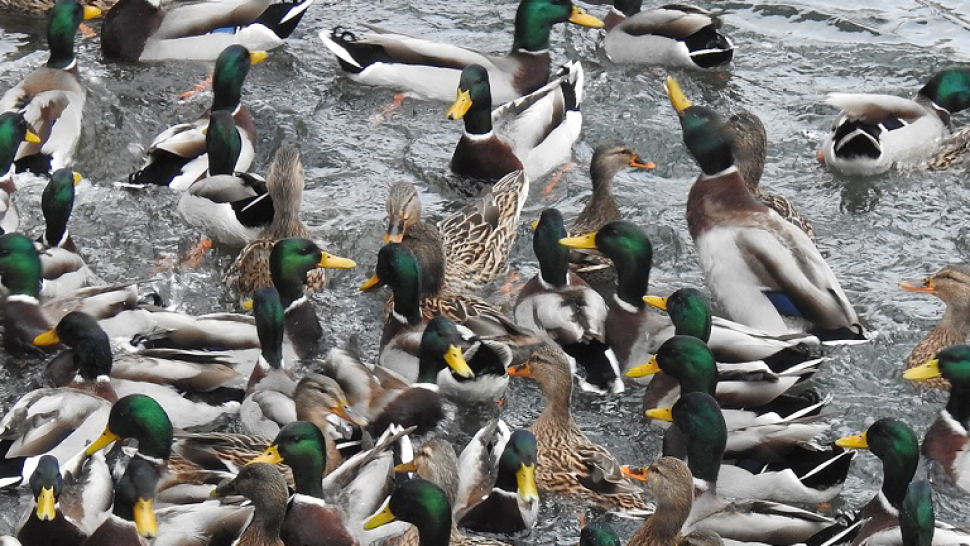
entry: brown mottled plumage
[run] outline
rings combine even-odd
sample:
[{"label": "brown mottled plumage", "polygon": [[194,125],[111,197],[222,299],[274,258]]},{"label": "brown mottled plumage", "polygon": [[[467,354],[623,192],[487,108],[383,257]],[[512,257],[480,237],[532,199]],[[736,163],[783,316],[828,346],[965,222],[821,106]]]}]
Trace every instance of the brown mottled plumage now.
[{"label": "brown mottled plumage", "polygon": [[590,441],[573,420],[569,407],[573,385],[571,372],[565,354],[555,346],[546,346],[535,351],[527,362],[509,368],[509,375],[534,378],[538,382],[546,401],[546,407],[530,428],[538,442],[538,463],[536,471],[536,482],[541,489],[551,492],[586,499],[603,508],[626,510],[643,510],[647,508],[637,488],[621,473],[619,464],[605,448]]},{"label": "brown mottled plumage", "polygon": [[232,481],[221,485],[216,489],[214,495],[220,497],[232,495],[241,495],[252,501],[255,510],[253,519],[234,545],[241,546],[285,546],[280,537],[280,532],[286,515],[288,495],[286,483],[280,471],[272,465],[261,463],[255,463],[244,466]]},{"label": "brown mottled plumage", "polygon": [[941,170],[946,169],[958,163],[965,163],[968,149],[970,149],[970,127],[966,127],[945,139],[939,152],[926,162],[926,167],[932,170]]},{"label": "brown mottled plumage", "polygon": [[[624,466],[624,473],[647,482],[649,488],[656,499],[656,511],[640,526],[626,546],[670,546],[686,539],[681,530],[689,515],[693,504],[694,487],[692,474],[685,461],[672,457],[664,457],[640,472],[628,472]],[[702,532],[698,531],[687,536]]]},{"label": "brown mottled plumage", "polygon": [[[906,362],[907,369],[922,365],[937,354],[942,349],[952,345],[966,343],[970,330],[970,268],[963,265],[951,265],[926,278],[922,283],[901,282],[900,286],[906,290],[936,295],[947,305],[943,316],[937,324],[913,349]],[[925,385],[940,388],[949,388],[949,382],[941,377],[920,382]]]}]

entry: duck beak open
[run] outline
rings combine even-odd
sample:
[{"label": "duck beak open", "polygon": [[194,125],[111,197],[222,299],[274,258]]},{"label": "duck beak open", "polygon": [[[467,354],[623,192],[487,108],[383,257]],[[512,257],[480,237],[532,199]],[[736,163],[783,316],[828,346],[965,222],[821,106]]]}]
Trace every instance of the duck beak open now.
[{"label": "duck beak open", "polygon": [[844,437],[836,441],[835,444],[840,447],[858,449],[869,449],[869,445],[867,439],[867,434],[864,432],[857,435]]},{"label": "duck beak open", "polygon": [[522,377],[529,378],[533,377],[533,375],[530,366],[530,364],[527,360],[526,362],[516,365],[510,367],[506,370],[508,375],[516,377]]},{"label": "duck beak open", "polygon": [[665,91],[673,107],[678,114],[682,114],[686,110],[692,106],[692,104],[685,96],[676,80],[672,77],[668,76],[665,81]]},{"label": "duck beak open", "polygon": [[640,481],[649,482],[649,471],[644,467],[634,467],[623,465],[620,468],[622,474],[626,477]]},{"label": "duck beak open", "polygon": [[463,378],[470,379],[475,377],[474,373],[468,365],[463,356],[461,348],[455,345],[450,345],[444,356],[445,361],[455,374]]},{"label": "duck beak open", "polygon": [[901,281],[898,283],[901,288],[908,291],[932,294],[937,294],[932,277],[925,279],[924,283],[917,283],[906,281]]},{"label": "duck beak open", "polygon": [[673,422],[672,410],[671,406],[667,408],[658,408],[645,411],[645,417],[662,421]]},{"label": "duck beak open", "polygon": [[377,274],[375,274],[361,285],[360,284],[359,291],[368,291],[376,288],[382,285],[382,281]]},{"label": "duck beak open", "polygon": [[157,537],[158,532],[158,525],[156,517],[153,510],[153,500],[139,498],[136,502],[133,510],[134,520],[138,532],[142,537],[151,538]]},{"label": "duck beak open", "polygon": [[339,257],[325,253],[321,253],[323,254],[320,261],[318,263],[316,267],[334,269],[350,269],[356,267],[357,263],[352,260],[345,258]]},{"label": "duck beak open", "polygon": [[284,462],[283,458],[279,453],[279,447],[276,445],[270,445],[263,453],[246,463],[248,465],[259,463],[264,463],[274,465]]},{"label": "duck beak open", "polygon": [[56,511],[55,506],[56,504],[53,487],[43,487],[37,498],[36,517],[41,521],[53,521],[56,516]]},{"label": "duck beak open", "polygon": [[902,376],[904,379],[916,381],[932,379],[941,377],[941,372],[939,368],[939,363],[938,359],[931,359],[922,365],[906,370]]},{"label": "duck beak open", "polygon": [[446,114],[446,117],[451,120],[457,120],[463,118],[473,104],[469,90],[463,90],[459,89],[457,93],[457,98],[448,110]]},{"label": "duck beak open", "polygon": [[572,8],[571,14],[568,20],[571,23],[590,28],[602,28],[605,26],[604,22],[597,18],[588,14],[584,10],[574,5]]},{"label": "duck beak open", "polygon": [[535,478],[535,464],[529,465],[522,464],[516,474],[518,496],[522,501],[527,503],[539,500]]},{"label": "duck beak open", "polygon": [[560,244],[569,248],[579,250],[597,250],[596,241],[596,231],[582,236],[563,238],[559,240]]},{"label": "duck beak open", "polygon": [[637,155],[633,154],[629,163],[630,167],[645,169],[656,169],[656,164],[652,162],[643,162],[641,158]]},{"label": "duck beak open", "polygon": [[364,525],[364,530],[370,530],[395,521],[398,519],[396,517],[392,512],[389,506],[385,506],[384,509],[366,521]]},{"label": "duck beak open", "polygon": [[24,140],[25,142],[38,144],[42,142],[42,139],[35,133],[29,130],[25,132]]},{"label": "duck beak open", "polygon": [[668,298],[664,297],[652,296],[648,295],[643,297],[643,301],[649,305],[658,309],[666,311]]},{"label": "duck beak open", "polygon": [[632,368],[625,373],[626,377],[631,378],[639,378],[659,373],[661,372],[656,355],[655,355],[646,363]]},{"label": "duck beak open", "polygon": [[265,51],[252,51],[250,54],[251,58],[250,59],[250,64],[253,65],[263,61],[268,58],[268,53]]},{"label": "duck beak open", "polygon": [[92,6],[83,6],[83,19],[88,20],[96,18],[101,16],[102,12],[100,9]]},{"label": "duck beak open", "polygon": [[45,347],[46,346],[52,346],[61,343],[61,341],[55,329],[51,329],[38,335],[34,338],[33,343],[37,346]]}]

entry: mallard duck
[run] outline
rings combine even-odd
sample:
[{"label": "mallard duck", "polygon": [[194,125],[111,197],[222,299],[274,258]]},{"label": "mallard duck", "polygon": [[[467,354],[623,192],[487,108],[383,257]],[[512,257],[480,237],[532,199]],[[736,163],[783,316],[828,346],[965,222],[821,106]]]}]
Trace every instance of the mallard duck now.
[{"label": "mallard duck", "polygon": [[42,209],[45,221],[45,231],[37,244],[41,262],[43,281],[40,297],[47,299],[62,297],[83,287],[100,284],[100,279],[92,272],[78,252],[77,248],[68,231],[67,224],[73,210],[74,198],[74,188],[81,179],[81,175],[68,169],[58,169],[52,175],[42,194]]},{"label": "mallard duck", "polygon": [[305,546],[351,546],[356,544],[356,540],[346,529],[342,512],[324,502],[323,480],[324,470],[327,464],[327,450],[322,432],[314,424],[304,421],[294,421],[282,427],[270,446],[262,455],[254,459],[250,463],[286,464],[292,469],[296,491],[289,499],[280,535],[285,544],[299,544]]},{"label": "mallard duck", "polygon": [[529,180],[537,180],[570,158],[572,146],[579,136],[582,126],[581,106],[583,98],[584,73],[580,62],[570,62],[561,69],[560,75],[548,84],[529,94],[501,106],[493,112],[489,73],[483,66],[477,64],[469,65],[462,70],[456,99],[446,114],[451,120],[464,119],[464,130],[451,159],[451,170],[461,176],[495,180],[515,171],[524,170]]},{"label": "mallard duck", "polygon": [[83,6],[72,0],[58,0],[49,13],[47,36],[50,56],[45,66],[34,71],[0,98],[0,112],[16,111],[22,113],[33,133],[40,137],[40,143],[25,142],[21,143],[16,156],[17,170],[47,174],[54,170],[67,167],[71,164],[81,132],[86,92],[79,76],[74,50],[74,41],[80,21],[100,16],[100,10],[92,6]]},{"label": "mallard duck", "polygon": [[[914,347],[906,361],[906,368],[911,369],[924,364],[943,349],[952,345],[965,343],[970,335],[970,268],[963,265],[949,265],[920,282],[911,282],[903,281],[898,284],[905,290],[935,295],[943,301],[946,307],[943,316],[934,328]],[[940,378],[926,379],[921,383],[933,387],[946,388],[950,384],[945,380]]]},{"label": "mallard duck", "polygon": [[30,142],[36,144],[41,142],[40,138],[29,130],[27,123],[22,114],[15,112],[2,112],[0,116],[0,228],[5,234],[18,230],[20,217],[15,205],[11,198],[11,194],[16,190],[13,178],[16,157],[21,142]]},{"label": "mallard duck", "polygon": [[[299,150],[294,147],[283,147],[277,150],[267,176],[267,189],[274,205],[273,221],[260,233],[257,239],[246,245],[225,274],[224,283],[242,296],[250,296],[257,288],[273,286],[275,281],[272,270],[271,252],[278,241],[291,237],[310,238],[309,231],[299,218],[303,189],[305,184],[303,167]],[[321,268],[309,273],[301,284],[301,297],[303,284],[316,292],[326,287],[327,275]],[[338,268],[351,268],[356,265],[348,260],[333,259],[327,267]],[[285,302],[288,307],[292,300]]]},{"label": "mallard duck", "polygon": [[538,443],[538,466],[536,470],[536,480],[540,488],[549,492],[582,498],[604,507],[629,511],[642,511],[648,509],[638,491],[630,481],[622,476],[615,458],[603,447],[590,441],[573,420],[569,407],[572,391],[572,375],[565,355],[558,347],[548,346],[536,350],[527,362],[508,368],[508,375],[533,378],[537,381],[546,400],[546,407],[529,429],[535,436]]},{"label": "mallard duck", "polygon": [[718,404],[709,394],[694,392],[682,396],[672,408],[648,410],[647,416],[651,418],[672,421],[688,440],[687,459],[697,492],[684,530],[702,529],[716,532],[725,539],[747,542],[759,542],[773,544],[795,544],[803,541],[834,523],[832,519],[784,504],[746,499],[724,500],[718,491],[719,474],[728,432]]},{"label": "mallard duck", "polygon": [[[852,542],[852,546],[875,544],[901,545],[902,541],[900,530],[899,513],[909,486],[916,472],[919,462],[919,443],[915,433],[905,422],[892,418],[884,418],[876,421],[860,434],[839,439],[836,444],[842,447],[869,450],[883,462],[883,484],[876,496],[862,508],[858,515],[860,521],[865,520],[859,533]],[[932,543],[941,546],[945,544],[966,544],[970,538],[967,533],[937,520]]]},{"label": "mallard duck", "polygon": [[621,542],[614,529],[608,523],[594,523],[586,524],[581,520],[581,527],[579,543],[580,546],[622,546]]},{"label": "mallard duck", "polygon": [[699,7],[688,5],[668,5],[642,12],[642,0],[614,0],[614,5],[605,21],[607,31],[603,44],[607,57],[615,63],[636,63],[706,69],[723,67],[732,61],[734,54],[734,46],[731,40],[720,31],[722,23],[718,15]]},{"label": "mallard duck", "polygon": [[825,102],[841,111],[833,123],[831,132],[822,143],[821,152],[826,168],[844,175],[867,176],[880,174],[901,163],[917,163],[928,159],[939,149],[941,141],[948,135],[951,115],[970,106],[970,68],[952,68],[936,73],[918,92],[913,100],[891,95],[852,93],[830,93]]},{"label": "mallard duck", "polygon": [[251,51],[240,45],[233,45],[224,49],[217,58],[213,74],[213,105],[195,121],[174,125],[155,137],[147,152],[148,157],[142,168],[129,176],[128,184],[136,186],[151,184],[166,186],[182,192],[204,175],[208,167],[205,132],[211,112],[221,110],[231,111],[242,140],[239,157],[234,167],[235,171],[246,171],[255,156],[256,128],[248,109],[241,104],[242,86],[251,66],[265,59],[268,55],[262,51]]},{"label": "mallard duck", "polygon": [[284,310],[278,292],[273,288],[260,288],[253,295],[253,307],[261,348],[261,355],[247,385],[247,394],[240,408],[240,419],[246,433],[267,438],[274,438],[278,434],[281,426],[297,420],[296,405],[294,400],[296,383],[284,366],[282,347],[284,332]]},{"label": "mallard duck", "polygon": [[970,436],[967,431],[970,430],[970,399],[964,398],[965,394],[970,387],[967,373],[970,369],[970,345],[955,345],[946,348],[920,366],[909,369],[903,375],[903,379],[924,381],[935,378],[945,378],[951,385],[951,392],[946,406],[925,434],[922,445],[922,452],[928,458],[937,462],[957,485],[970,492]]},{"label": "mallard duck", "polygon": [[30,510],[26,520],[17,531],[17,537],[24,546],[79,546],[87,536],[76,523],[66,518],[58,503],[64,487],[64,481],[60,471],[58,462],[55,457],[47,455],[40,458],[39,462],[30,479],[30,486],[34,499],[34,505]]},{"label": "mallard duck", "polygon": [[336,56],[341,67],[351,79],[360,83],[403,89],[432,99],[447,100],[459,83],[461,69],[473,64],[484,66],[489,74],[493,100],[504,103],[530,93],[547,84],[550,74],[550,32],[555,23],[568,22],[599,29],[604,24],[567,0],[522,0],[517,10],[512,48],[508,56],[498,57],[459,47],[417,38],[368,26],[372,32],[359,36],[338,27],[329,32],[321,31],[320,36],[326,45]]},{"label": "mallard duck", "polygon": [[86,546],[97,546],[107,544],[122,546],[148,546],[147,538],[155,538],[158,534],[158,524],[154,512],[155,490],[159,478],[157,470],[152,463],[145,459],[133,458],[129,462],[124,474],[115,485],[115,492],[112,510],[94,532],[92,532],[82,544]]},{"label": "mallard duck", "polygon": [[516,323],[528,329],[546,332],[573,359],[585,369],[586,379],[580,379],[580,386],[585,390],[603,393],[609,392],[616,393],[623,392],[624,387],[616,357],[606,342],[606,322],[608,307],[603,298],[577,275],[569,270],[569,250],[557,242],[567,236],[561,213],[555,209],[545,209],[535,227],[533,242],[533,249],[539,262],[540,272],[527,282],[518,295],[513,312]]},{"label": "mallard duck", "polygon": [[457,516],[460,509],[459,487],[468,483],[469,476],[460,476],[459,461],[451,442],[443,438],[432,438],[420,446],[413,454],[411,461],[399,464],[394,467],[396,473],[412,473],[418,477],[429,480],[442,488],[453,508],[452,513]]},{"label": "mallard duck", "polygon": [[337,439],[342,437],[335,429],[331,421],[333,415],[352,425],[367,426],[368,419],[353,410],[344,392],[335,379],[318,373],[310,373],[299,380],[295,391],[294,400],[298,420],[312,422],[322,431],[326,446],[327,463],[324,472],[327,476],[343,463],[344,457],[337,445]]},{"label": "mallard duck", "polygon": [[912,482],[907,488],[907,492],[902,504],[899,518],[903,546],[931,546],[935,530],[935,517],[932,494],[932,487],[928,481],[921,480]]},{"label": "mallard duck", "polygon": [[[273,220],[275,213],[275,205],[267,189],[265,180],[258,176],[247,173],[237,173],[235,169],[242,147],[242,138],[233,121],[232,113],[226,110],[216,110],[211,113],[205,137],[208,157],[208,176],[193,182],[179,198],[178,210],[187,223],[201,229],[212,239],[228,246],[241,247],[256,239]],[[288,203],[282,204],[298,210],[299,203]],[[299,198],[299,194],[288,193],[288,197]]]},{"label": "mallard duck", "polygon": [[510,534],[534,529],[538,515],[539,498],[536,488],[535,475],[537,460],[537,448],[536,439],[532,432],[523,429],[511,432],[502,420],[496,420],[481,429],[472,439],[463,451],[458,462],[461,476],[461,487],[458,493],[460,506],[455,506],[455,516],[458,526],[480,532]]},{"label": "mallard duck", "polygon": [[458,271],[449,271],[449,265],[454,264],[445,254],[442,235],[436,226],[430,226],[422,221],[422,203],[414,185],[406,181],[398,181],[390,186],[385,204],[387,215],[387,225],[384,243],[401,243],[411,250],[418,259],[422,267],[421,298],[437,296],[447,286],[460,282]]},{"label": "mallard duck", "polygon": [[291,1],[275,4],[270,0],[237,0],[233,2],[202,2],[188,5],[168,4],[150,0],[121,0],[108,11],[101,29],[102,52],[106,58],[128,61],[189,60],[212,61],[229,45],[242,45],[251,50],[267,50],[279,47],[294,30],[313,0]]},{"label": "mallard duck", "polygon": [[232,495],[242,495],[252,503],[254,509],[252,518],[243,532],[233,544],[240,546],[286,546],[280,536],[281,528],[285,518],[288,494],[285,479],[278,469],[271,465],[257,462],[246,466],[228,483],[220,484],[213,492],[213,496],[223,498]]},{"label": "mallard duck", "polygon": [[731,319],[774,335],[786,334],[792,330],[782,315],[794,315],[804,322],[798,327],[810,331],[824,340],[855,342],[865,341],[865,330],[832,271],[807,235],[751,196],[734,162],[730,147],[730,138],[718,113],[707,108],[691,105],[673,78],[667,77],[666,91],[680,118],[686,145],[703,171],[690,190],[687,206],[688,225],[705,277],[715,300]]}]

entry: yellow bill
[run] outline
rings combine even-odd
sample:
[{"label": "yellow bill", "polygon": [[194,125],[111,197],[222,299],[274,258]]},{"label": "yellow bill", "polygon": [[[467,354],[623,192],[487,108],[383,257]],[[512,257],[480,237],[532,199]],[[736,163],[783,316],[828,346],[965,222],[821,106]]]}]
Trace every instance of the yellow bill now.
[{"label": "yellow bill", "polygon": [[253,309],[254,307],[254,300],[252,299],[245,299],[241,304],[242,308],[245,310],[249,311]]},{"label": "yellow bill", "polygon": [[264,463],[273,465],[282,463],[284,461],[283,457],[279,454],[279,447],[276,445],[270,445],[263,453],[246,463],[248,465],[259,463]]},{"label": "yellow bill", "polygon": [[645,414],[647,418],[670,422],[673,422],[672,407],[666,408],[659,408],[647,410]]},{"label": "yellow bill", "polygon": [[522,464],[516,474],[518,496],[524,502],[530,502],[539,500],[535,478],[535,464],[527,465]]},{"label": "yellow bill", "polygon": [[864,432],[857,435],[844,437],[836,441],[836,445],[844,448],[865,449],[869,449],[869,445],[867,439],[867,434]]},{"label": "yellow bill", "polygon": [[629,378],[639,378],[659,373],[661,372],[656,355],[654,355],[647,363],[634,367],[627,371],[625,375]]},{"label": "yellow bill", "polygon": [[158,525],[156,517],[153,510],[153,499],[143,499],[139,498],[136,502],[133,511],[135,525],[138,532],[142,537],[151,538],[157,537],[158,533]]},{"label": "yellow bill", "polygon": [[56,502],[54,494],[53,487],[43,487],[37,498],[36,516],[41,521],[53,521],[56,516],[56,510],[55,508]]},{"label": "yellow bill", "polygon": [[35,133],[29,130],[27,130],[24,137],[24,141],[37,144],[41,143],[42,139]]},{"label": "yellow bill", "polygon": [[335,269],[350,269],[356,267],[357,263],[352,260],[345,258],[335,256],[324,252],[320,261],[318,262],[317,267]]},{"label": "yellow bill", "polygon": [[473,104],[469,90],[458,90],[456,99],[446,113],[446,117],[451,120],[457,120],[463,118]]},{"label": "yellow bill", "polygon": [[921,380],[926,380],[941,377],[941,372],[939,368],[939,361],[936,359],[931,359],[922,365],[906,370],[902,376],[904,379],[916,381]]},{"label": "yellow bill", "polygon": [[364,530],[370,530],[395,521],[398,519],[396,517],[392,512],[389,506],[386,506],[383,510],[366,521],[364,525]]},{"label": "yellow bill", "polygon": [[571,23],[590,28],[602,28],[605,26],[604,22],[597,18],[588,14],[583,10],[577,6],[573,6],[571,14],[568,20]]},{"label": "yellow bill", "polygon": [[251,57],[250,62],[252,66],[258,63],[263,61],[268,58],[268,53],[265,51],[253,51],[249,53]]},{"label": "yellow bill", "polygon": [[537,229],[538,226],[540,222],[539,220],[536,220],[530,223],[531,227],[533,230]]},{"label": "yellow bill", "polygon": [[83,177],[80,173],[77,172],[73,172],[73,185],[76,186],[80,183]]},{"label": "yellow bill", "polygon": [[412,460],[411,462],[403,463],[395,466],[394,468],[395,472],[403,473],[410,472],[417,472],[417,468],[416,463]]},{"label": "yellow bill", "polygon": [[102,14],[102,10],[96,7],[92,6],[83,6],[83,19],[88,20],[93,19],[98,17]]},{"label": "yellow bill", "polygon": [[361,285],[358,290],[365,291],[372,289],[376,287],[381,283],[381,279],[375,274]]},{"label": "yellow bill", "polygon": [[676,80],[672,77],[668,76],[665,81],[665,90],[672,105],[676,112],[681,113],[692,106],[692,104],[685,96]]},{"label": "yellow bill", "polygon": [[560,239],[559,242],[562,245],[572,249],[589,249],[593,250],[597,249],[596,242],[596,232],[577,237],[569,237]]},{"label": "yellow bill", "polygon": [[112,443],[119,439],[119,437],[107,428],[106,428],[98,439],[87,447],[85,451],[85,455],[89,456],[103,449]]},{"label": "yellow bill", "polygon": [[667,310],[667,305],[668,297],[652,296],[648,295],[643,297],[643,301],[649,305],[656,308],[663,310]]},{"label": "yellow bill", "polygon": [[461,348],[454,345],[450,345],[444,357],[445,361],[452,370],[460,377],[468,379],[474,378],[475,374],[468,365],[463,356]]},{"label": "yellow bill", "polygon": [[34,338],[33,343],[38,346],[50,346],[62,343],[55,329],[51,329],[38,335]]}]

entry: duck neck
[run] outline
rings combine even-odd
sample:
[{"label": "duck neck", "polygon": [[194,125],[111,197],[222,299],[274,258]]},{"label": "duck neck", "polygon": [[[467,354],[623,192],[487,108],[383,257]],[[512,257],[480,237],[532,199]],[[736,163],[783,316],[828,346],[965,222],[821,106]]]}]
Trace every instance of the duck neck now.
[{"label": "duck neck", "polygon": [[394,289],[393,313],[398,317],[406,322],[410,326],[416,326],[422,322],[422,318],[420,306],[420,291],[417,287],[401,286]]},{"label": "duck neck", "polygon": [[67,70],[76,70],[76,59],[74,53],[74,42],[77,31],[77,25],[67,17],[53,17],[48,30],[48,42],[50,54],[46,67]]},{"label": "duck neck", "polygon": [[640,260],[628,260],[624,258],[614,258],[614,263],[617,274],[617,287],[615,296],[625,304],[632,307],[636,311],[643,310],[644,306],[643,297],[647,291],[649,282],[650,264],[648,259],[645,264]]},{"label": "duck neck", "polygon": [[550,36],[552,25],[546,21],[540,20],[544,17],[541,11],[543,6],[536,2],[523,1],[519,5],[516,13],[512,53],[523,51],[537,53],[547,51],[550,47]]},{"label": "duck neck", "polygon": [[45,189],[42,199],[42,210],[44,215],[46,227],[44,237],[44,242],[51,247],[61,246],[68,239],[68,230],[67,226],[74,203],[74,191],[66,192],[62,195],[57,195]]},{"label": "duck neck", "polygon": [[452,519],[450,510],[438,510],[440,511],[429,512],[426,517],[413,524],[417,527],[419,536],[419,546],[447,546],[451,543],[452,523]]},{"label": "duck neck", "polygon": [[668,491],[664,493],[663,497],[658,499],[656,509],[653,515],[643,523],[628,544],[635,545],[643,545],[647,546],[676,544],[682,528],[691,511],[693,499],[693,483],[688,483],[684,492],[679,491]]},{"label": "duck neck", "polygon": [[491,108],[492,104],[490,95],[483,97],[476,97],[468,111],[463,117],[465,132],[470,135],[485,135],[493,131]]},{"label": "duck neck", "polygon": [[970,300],[964,301],[964,298],[959,298],[948,303],[943,316],[933,331],[942,331],[950,333],[956,338],[964,340],[970,335]]},{"label": "duck neck", "polygon": [[239,544],[281,544],[280,534],[286,513],[287,504],[285,502],[278,506],[257,506],[254,513],[254,517],[249,526],[243,534],[248,537],[247,541],[240,538]]},{"label": "duck neck", "polygon": [[915,474],[918,463],[918,457],[903,453],[898,450],[893,450],[882,457],[884,472],[884,479],[882,487],[882,492],[886,499],[895,509],[899,510],[906,495],[907,489]]},{"label": "duck neck", "polygon": [[721,171],[709,174],[701,173],[689,192],[687,207],[687,219],[691,237],[696,238],[723,218],[747,212],[766,212],[768,209],[750,193],[744,180],[736,168],[733,164]]},{"label": "duck neck", "polygon": [[570,409],[570,404],[572,389],[572,378],[569,373],[562,376],[557,376],[539,384],[546,400],[546,406],[535,422],[534,431],[537,436],[543,435],[539,430],[544,429],[549,430],[578,429],[573,420]]},{"label": "duck neck", "polygon": [[970,430],[970,387],[962,386],[952,383],[950,397],[946,406],[946,411],[952,419],[959,423],[965,430]]},{"label": "duck neck", "polygon": [[290,461],[286,462],[292,468],[296,491],[299,494],[321,499],[323,498],[323,492],[322,483],[326,462],[323,455],[315,452],[314,456],[306,460],[302,459],[296,462]]},{"label": "duck neck", "polygon": [[419,367],[417,383],[430,384],[437,384],[437,377],[442,368],[438,363],[438,359],[428,354],[424,351],[419,350]]}]

